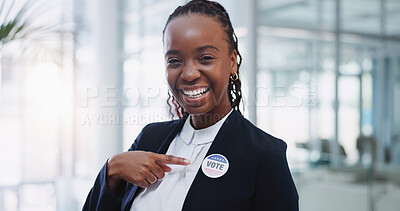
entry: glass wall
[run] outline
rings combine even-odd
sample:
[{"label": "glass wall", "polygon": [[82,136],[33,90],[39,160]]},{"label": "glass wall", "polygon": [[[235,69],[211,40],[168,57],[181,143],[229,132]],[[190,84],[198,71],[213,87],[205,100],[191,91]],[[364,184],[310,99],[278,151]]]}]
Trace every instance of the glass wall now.
[{"label": "glass wall", "polygon": [[[364,210],[398,211],[400,189],[400,62],[400,2],[396,0],[308,0],[304,1],[290,0],[273,1],[261,0],[220,0],[229,13],[239,40],[239,48],[243,57],[241,72],[244,96],[243,114],[264,131],[282,139],[288,144],[288,159],[300,196],[300,210]],[[80,210],[97,173],[108,157],[118,152],[127,150],[143,127],[150,122],[171,120],[167,103],[167,85],[165,81],[162,34],[167,17],[179,5],[184,4],[188,0],[124,0],[104,2],[81,0],[67,0],[53,1],[41,0],[49,9],[40,16],[38,24],[57,25],[56,37],[51,45],[54,49],[38,59],[24,56],[18,43],[1,47],[0,90],[0,165],[5,169],[0,176],[0,210]],[[16,0],[15,8],[22,6],[25,1]],[[49,55],[57,55],[61,53],[56,61]],[[7,6],[11,5],[12,0],[5,0]]]},{"label": "glass wall", "polygon": [[[8,211],[19,210],[56,210],[59,204],[58,191],[59,179],[69,174],[68,162],[72,149],[68,147],[72,141],[71,127],[72,105],[72,58],[71,47],[73,43],[71,30],[72,18],[72,1],[59,0],[55,1],[41,0],[37,1],[11,0],[5,0],[1,3],[0,20],[1,28],[0,57],[0,163],[1,167],[0,186],[0,210]],[[3,27],[12,21],[18,29],[12,29],[10,34],[6,34]]]},{"label": "glass wall", "polygon": [[[393,175],[398,175],[399,166],[398,157],[398,106],[396,93],[399,73],[398,62],[400,47],[400,25],[393,20],[398,18],[400,3],[395,1],[327,1],[259,1],[258,54],[258,79],[257,87],[273,86],[258,95],[257,124],[266,131],[283,138],[289,144],[288,155],[291,162],[292,171],[297,172],[296,179],[301,197],[301,208],[305,210],[395,210],[399,205],[393,197],[399,192],[399,187],[395,185],[398,181]],[[273,96],[273,101],[266,105],[267,96]],[[344,205],[339,205],[348,198],[352,198]],[[315,197],[315,192],[327,193]]]}]

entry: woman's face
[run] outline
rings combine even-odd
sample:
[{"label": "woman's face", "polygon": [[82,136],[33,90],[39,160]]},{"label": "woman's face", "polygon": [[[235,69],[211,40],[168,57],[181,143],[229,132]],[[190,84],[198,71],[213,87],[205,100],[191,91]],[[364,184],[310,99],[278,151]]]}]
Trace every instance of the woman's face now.
[{"label": "woman's face", "polygon": [[170,89],[180,105],[184,107],[186,111],[193,115],[214,114],[225,115],[231,108],[227,92],[228,83],[230,74],[236,72],[237,66],[236,60],[237,56],[236,51],[231,52],[228,44],[226,40],[226,35],[221,26],[217,21],[209,17],[202,15],[192,14],[178,17],[171,21],[166,28],[164,36],[164,45],[166,69],[166,76]]}]

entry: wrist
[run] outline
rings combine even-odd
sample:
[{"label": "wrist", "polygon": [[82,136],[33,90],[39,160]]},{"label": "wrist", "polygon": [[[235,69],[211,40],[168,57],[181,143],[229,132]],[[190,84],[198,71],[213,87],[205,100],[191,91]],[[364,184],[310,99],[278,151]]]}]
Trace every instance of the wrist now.
[{"label": "wrist", "polygon": [[118,165],[117,158],[116,160],[114,155],[113,157],[108,160],[107,163],[107,176],[106,180],[107,186],[110,191],[116,195],[118,195],[120,192],[122,188],[122,184],[123,184],[122,180],[118,173]]},{"label": "wrist", "polygon": [[114,156],[108,159],[107,164],[107,180],[109,179],[114,180],[116,181],[121,180],[119,175],[118,172],[118,162],[117,155],[114,155]]}]

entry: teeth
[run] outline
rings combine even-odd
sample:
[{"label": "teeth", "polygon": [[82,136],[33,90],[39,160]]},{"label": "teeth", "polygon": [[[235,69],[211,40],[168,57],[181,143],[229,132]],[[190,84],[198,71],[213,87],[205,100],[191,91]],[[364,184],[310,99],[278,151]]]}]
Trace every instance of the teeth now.
[{"label": "teeth", "polygon": [[199,97],[209,89],[205,88],[202,88],[200,89],[199,89],[191,91],[187,91],[183,90],[183,93],[191,98],[197,98]]}]

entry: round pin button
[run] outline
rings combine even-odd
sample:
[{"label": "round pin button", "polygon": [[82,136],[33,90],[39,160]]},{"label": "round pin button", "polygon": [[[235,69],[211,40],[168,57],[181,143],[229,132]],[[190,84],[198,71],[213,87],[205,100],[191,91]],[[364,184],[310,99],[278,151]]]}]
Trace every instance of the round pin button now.
[{"label": "round pin button", "polygon": [[211,178],[218,178],[222,176],[228,171],[229,165],[228,159],[224,156],[220,154],[214,154],[207,156],[203,161],[202,166],[202,170],[205,175]]}]

